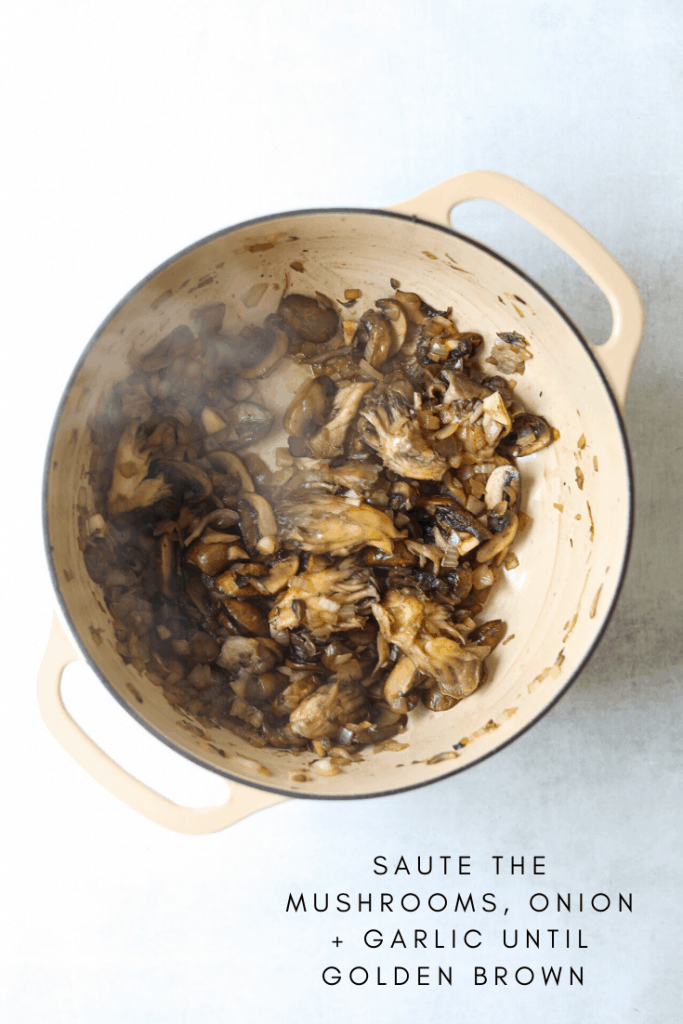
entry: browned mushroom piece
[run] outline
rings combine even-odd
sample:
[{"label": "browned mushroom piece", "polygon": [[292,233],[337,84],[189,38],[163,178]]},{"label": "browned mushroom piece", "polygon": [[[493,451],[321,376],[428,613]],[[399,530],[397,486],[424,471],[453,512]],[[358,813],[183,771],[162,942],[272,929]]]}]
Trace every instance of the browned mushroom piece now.
[{"label": "browned mushroom piece", "polygon": [[159,464],[170,483],[181,491],[183,499],[186,503],[197,503],[208,497],[213,492],[213,484],[205,471],[194,463],[178,460],[159,460]]},{"label": "browned mushroom piece", "polygon": [[228,638],[224,643],[216,660],[218,665],[224,669],[236,679],[242,672],[255,676],[271,670],[275,665],[281,661],[282,655],[276,643],[268,638],[252,638],[232,636]]},{"label": "browned mushroom piece", "polygon": [[338,385],[327,375],[320,375],[312,380],[292,401],[284,417],[284,426],[290,435],[299,438],[309,438],[328,420]]},{"label": "browned mushroom piece", "polygon": [[230,452],[242,449],[262,439],[271,429],[274,417],[273,413],[258,403],[244,401],[235,405],[222,414],[226,427],[204,438],[204,449],[207,454],[223,450]]},{"label": "browned mushroom piece", "polygon": [[256,343],[250,352],[248,363],[240,368],[239,372],[241,377],[247,380],[251,380],[264,377],[273,371],[282,358],[287,354],[289,341],[285,332],[278,328],[271,328],[255,333]]},{"label": "browned mushroom piece", "polygon": [[380,567],[415,566],[419,562],[418,555],[408,549],[403,541],[397,541],[394,545],[393,552],[390,553],[377,548],[368,548],[364,554],[365,565]]},{"label": "browned mushroom piece", "polygon": [[515,512],[510,508],[502,515],[490,513],[487,520],[492,537],[478,549],[476,555],[477,561],[481,563],[488,562],[497,555],[504,551],[513,541],[518,529],[518,518]]},{"label": "browned mushroom piece", "polygon": [[393,549],[393,541],[404,536],[385,513],[368,505],[357,505],[339,496],[322,494],[299,499],[295,498],[278,504],[274,510],[281,537],[288,546],[321,554],[329,552],[339,556],[345,556],[368,544],[390,553]]},{"label": "browned mushroom piece", "polygon": [[226,597],[222,603],[223,610],[241,635],[253,635],[265,637],[269,637],[268,619],[263,611],[246,599],[242,600]]},{"label": "browned mushroom piece", "polygon": [[170,495],[171,489],[162,476],[146,479],[153,453],[144,444],[144,434],[139,423],[133,422],[126,427],[119,441],[114,460],[112,480],[107,499],[107,506],[110,517],[139,508],[149,507],[162,498]]},{"label": "browned mushroom piece", "polygon": [[239,522],[242,535],[245,545],[250,552],[259,552],[265,554],[273,554],[277,546],[277,537],[278,529],[272,509],[269,503],[264,497],[253,492],[244,492],[238,499],[237,505],[240,518]]},{"label": "browned mushroom piece", "polygon": [[458,703],[458,699],[442,692],[438,685],[436,684],[421,692],[422,702],[428,709],[434,712],[441,712],[451,710]]},{"label": "browned mushroom piece", "polygon": [[408,709],[406,698],[408,694],[418,677],[419,673],[411,659],[404,656],[396,664],[385,681],[383,695],[387,703],[392,710],[401,713],[406,713]]},{"label": "browned mushroom piece", "polygon": [[505,624],[501,619],[497,619],[488,621],[475,629],[468,635],[467,640],[469,644],[488,645],[492,651],[499,644],[505,634],[506,629]]},{"label": "browned mushroom piece", "polygon": [[524,414],[514,418],[510,433],[500,441],[499,448],[504,454],[519,458],[533,453],[549,445],[553,439],[552,432],[546,420],[542,417],[529,414]]},{"label": "browned mushroom piece", "polygon": [[413,409],[402,395],[394,391],[382,388],[366,399],[361,411],[361,430],[366,443],[377,452],[386,467],[401,476],[418,480],[440,480],[448,468],[446,461],[439,455],[423,435]]},{"label": "browned mushroom piece", "polygon": [[297,294],[290,294],[281,301],[278,311],[279,315],[282,319],[303,341],[321,344],[331,339],[337,330],[339,319],[337,314],[334,310],[320,304],[317,299]]},{"label": "browned mushroom piece", "polygon": [[381,299],[376,302],[377,307],[381,309],[384,315],[389,322],[391,334],[391,342],[388,355],[391,357],[397,354],[402,347],[406,339],[408,327],[408,322],[405,311],[399,302],[393,299]]},{"label": "browned mushroom piece", "polygon": [[367,699],[363,687],[355,682],[335,682],[323,685],[299,703],[290,715],[290,725],[294,732],[308,739],[314,739],[322,737],[334,738],[340,729],[348,723],[361,721],[368,709]]},{"label": "browned mushroom piece", "polygon": [[310,453],[319,458],[333,458],[342,454],[345,438],[350,424],[357,414],[363,398],[375,387],[374,382],[345,382],[341,384],[335,394],[330,418],[307,442]]},{"label": "browned mushroom piece", "polygon": [[363,352],[364,359],[375,369],[379,370],[388,357],[392,346],[392,335],[388,320],[377,310],[370,309],[365,312],[361,318],[354,337],[354,345]]},{"label": "browned mushroom piece", "polygon": [[158,547],[157,560],[157,580],[160,591],[167,597],[171,597],[173,592],[172,580],[174,571],[175,553],[175,545],[169,533],[159,535],[157,543]]},{"label": "browned mushroom piece", "polygon": [[186,559],[191,562],[202,572],[212,577],[216,576],[224,570],[230,561],[227,543],[209,543],[199,540],[194,543],[187,552]]},{"label": "browned mushroom piece", "polygon": [[484,645],[466,644],[457,626],[448,619],[448,609],[431,601],[423,600],[407,591],[389,590],[381,603],[374,604],[372,610],[386,639],[397,646],[421,672],[434,678],[444,692],[454,697],[461,698],[474,691],[484,678],[483,662],[491,649]]},{"label": "browned mushroom piece", "polygon": [[309,673],[303,672],[291,681],[280,693],[273,702],[273,711],[279,717],[289,716],[298,706],[302,701],[316,690],[321,682],[320,676]]}]

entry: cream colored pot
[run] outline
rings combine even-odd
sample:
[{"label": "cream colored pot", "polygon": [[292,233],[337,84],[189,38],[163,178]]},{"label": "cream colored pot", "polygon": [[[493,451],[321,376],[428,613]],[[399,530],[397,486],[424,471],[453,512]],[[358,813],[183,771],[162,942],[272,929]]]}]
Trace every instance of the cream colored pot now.
[{"label": "cream colored pot", "polygon": [[[120,703],[156,736],[191,759],[231,780],[227,804],[202,810],[179,807],[144,786],[108,758],[71,720],[60,698],[60,676],[65,665],[79,656],[56,617],[39,680],[40,712],[51,731],[81,765],[122,800],[160,824],[182,832],[213,832],[285,797],[351,798],[388,794],[435,781],[465,769],[498,750],[532,725],[573,681],[597,643],[616,600],[628,554],[632,507],[629,455],[619,411],[642,335],[642,305],[632,281],[604,248],[569,216],[518,182],[496,173],[477,172],[452,178],[389,210],[313,210],[271,216],[221,231],[168,261],[135,288],[107,318],[80,360],[58,411],[48,452],[45,482],[45,524],[50,565],[65,620],[85,658]],[[161,690],[117,655],[111,620],[98,586],[88,577],[79,546],[79,519],[93,512],[87,475],[91,458],[87,422],[101,391],[126,374],[129,353],[149,350],[174,327],[188,322],[192,310],[213,300],[225,300],[233,316],[260,318],[277,305],[288,276],[293,290],[342,296],[344,288],[360,288],[370,301],[387,293],[392,276],[442,309],[451,305],[460,330],[480,331],[489,347],[497,332],[517,330],[528,339],[533,353],[516,391],[528,410],[546,415],[561,434],[553,446],[521,461],[523,507],[534,521],[515,543],[520,566],[508,572],[487,606],[487,616],[504,618],[509,640],[491,655],[488,683],[447,713],[434,714],[419,706],[399,740],[405,749],[364,754],[365,758],[331,779],[312,774],[309,783],[290,781],[290,773],[313,759],[253,748],[226,730],[200,728],[168,705]],[[613,332],[606,345],[592,349],[556,304],[520,271],[487,248],[449,228],[449,212],[456,204],[473,199],[495,200],[530,221],[570,254],[605,293],[613,310]],[[271,394],[275,405],[285,408],[289,397],[283,376]],[[252,308],[256,284],[268,285],[257,306]],[[304,265],[303,274],[290,268],[294,261]]]}]

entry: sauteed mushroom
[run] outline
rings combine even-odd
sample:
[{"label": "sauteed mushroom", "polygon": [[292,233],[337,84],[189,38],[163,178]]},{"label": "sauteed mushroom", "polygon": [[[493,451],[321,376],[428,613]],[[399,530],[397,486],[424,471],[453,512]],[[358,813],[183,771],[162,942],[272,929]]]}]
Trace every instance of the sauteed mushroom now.
[{"label": "sauteed mushroom", "polygon": [[[520,373],[532,352],[521,334],[490,338],[458,329],[451,308],[441,312],[391,281],[397,292],[341,327],[334,302],[323,295],[288,295],[263,323],[230,323],[224,302],[208,303],[136,360],[127,379],[118,383],[93,423],[93,513],[87,517],[84,559],[112,614],[119,653],[139,672],[149,672],[176,709],[203,725],[225,727],[254,745],[315,754],[317,771],[329,775],[352,763],[358,749],[400,733],[417,702],[438,713],[451,710],[486,680],[486,659],[506,631],[499,618],[476,624],[491,591],[517,532],[521,477],[514,460],[544,448],[554,437],[548,422],[523,410],[501,369]],[[281,419],[283,387],[290,377],[301,384]],[[497,369],[495,377],[474,362],[486,346]],[[247,294],[250,300],[265,290],[261,280]],[[360,290],[345,288],[345,300],[360,298]]]},{"label": "sauteed mushroom", "polygon": [[278,312],[281,318],[303,341],[321,344],[328,341],[336,333],[339,319],[334,310],[321,305],[316,299],[292,293],[281,301]]},{"label": "sauteed mushroom", "polygon": [[546,420],[542,417],[529,414],[524,414],[515,418],[512,424],[512,430],[502,442],[500,446],[504,453],[516,457],[522,457],[533,453],[549,445],[553,439],[551,430]]}]

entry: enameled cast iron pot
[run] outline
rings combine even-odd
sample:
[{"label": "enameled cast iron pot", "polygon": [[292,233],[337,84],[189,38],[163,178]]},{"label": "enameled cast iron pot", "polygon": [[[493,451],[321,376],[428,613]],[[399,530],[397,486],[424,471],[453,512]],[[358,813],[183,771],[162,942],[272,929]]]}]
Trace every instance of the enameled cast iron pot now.
[{"label": "enameled cast iron pot", "polygon": [[[286,797],[351,798],[393,793],[453,775],[500,749],[536,721],[573,682],[601,636],[618,594],[628,555],[632,513],[632,490],[628,450],[620,413],[643,327],[641,299],[627,274],[587,231],[545,199],[512,179],[488,171],[454,177],[389,210],[311,210],[270,216],[223,230],[182,252],[149,275],[109,315],[84,352],[67,387],[53,427],[46,464],[44,510],[48,558],[65,621],[84,657],[114,696],[147,729],[176,750],[230,780],[230,796],[223,806],[201,809],[179,808],[128,774],[93,743],[66,712],[59,691],[63,667],[79,657],[56,616],[39,680],[39,703],[44,720],[57,739],[87,771],[128,804],[167,828],[194,833],[215,831]],[[293,290],[340,296],[345,288],[360,288],[369,301],[388,292],[391,276],[441,309],[452,305],[458,329],[481,332],[490,347],[497,332],[517,330],[528,339],[533,354],[515,392],[529,411],[545,414],[561,436],[552,446],[521,461],[523,507],[533,520],[514,546],[520,563],[496,589],[486,609],[487,618],[503,617],[511,640],[492,654],[488,682],[449,712],[434,714],[419,706],[399,739],[407,749],[373,754],[334,777],[292,783],[288,772],[309,760],[253,748],[225,729],[198,730],[167,703],[162,690],[120,658],[100,589],[88,576],[78,543],[78,517],[93,510],[87,476],[90,460],[88,421],[101,390],[127,374],[128,353],[148,351],[177,325],[188,323],[193,308],[221,299],[238,314],[250,315],[241,300],[256,281],[270,285],[257,311],[260,317],[276,306],[293,261],[306,262]],[[488,248],[450,229],[449,213],[456,204],[473,199],[495,200],[529,221],[568,252],[606,294],[613,312],[613,332],[606,345],[592,349],[560,308],[524,274]],[[290,395],[274,395],[274,401],[285,408]]]}]

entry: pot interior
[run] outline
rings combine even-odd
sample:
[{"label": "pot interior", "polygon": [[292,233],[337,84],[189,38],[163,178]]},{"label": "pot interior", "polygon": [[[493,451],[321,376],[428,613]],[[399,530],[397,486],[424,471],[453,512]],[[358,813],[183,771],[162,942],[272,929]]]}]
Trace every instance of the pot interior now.
[{"label": "pot interior", "polygon": [[[246,224],[211,237],[167,263],[132,292],[106,321],[80,361],[56,420],[46,479],[47,532],[53,571],[70,624],[92,665],[124,706],[158,736],[198,762],[228,776],[295,795],[336,796],[370,795],[420,784],[461,769],[495,750],[533,722],[570,682],[597,639],[616,597],[627,553],[630,519],[630,482],[626,447],[614,402],[590,354],[573,327],[548,298],[521,273],[478,244],[451,231],[401,216],[369,211],[323,211],[284,215]],[[362,751],[363,759],[330,779],[309,773],[308,782],[291,781],[289,772],[303,770],[315,757],[253,747],[224,728],[210,728],[171,708],[161,688],[121,659],[101,589],[88,575],[82,556],[89,518],[95,511],[89,477],[92,450],[88,425],[101,392],[129,374],[128,356],[149,351],[176,326],[192,323],[192,312],[210,302],[226,302],[225,323],[259,321],[276,308],[285,290],[313,294],[315,289],[340,300],[348,287],[363,291],[353,317],[391,292],[390,277],[439,308],[452,307],[458,328],[483,334],[485,359],[499,332],[517,331],[525,336],[533,353],[515,393],[529,412],[543,414],[561,435],[550,447],[519,461],[522,480],[522,508],[532,520],[513,545],[520,566],[504,573],[487,603],[484,617],[505,619],[507,640],[490,655],[488,681],[449,712],[434,714],[420,705],[409,716],[407,730],[396,738],[403,750]],[[277,418],[260,454],[284,443],[280,422],[298,375],[283,365],[268,393]],[[258,304],[252,307],[255,283],[266,286]]]}]

